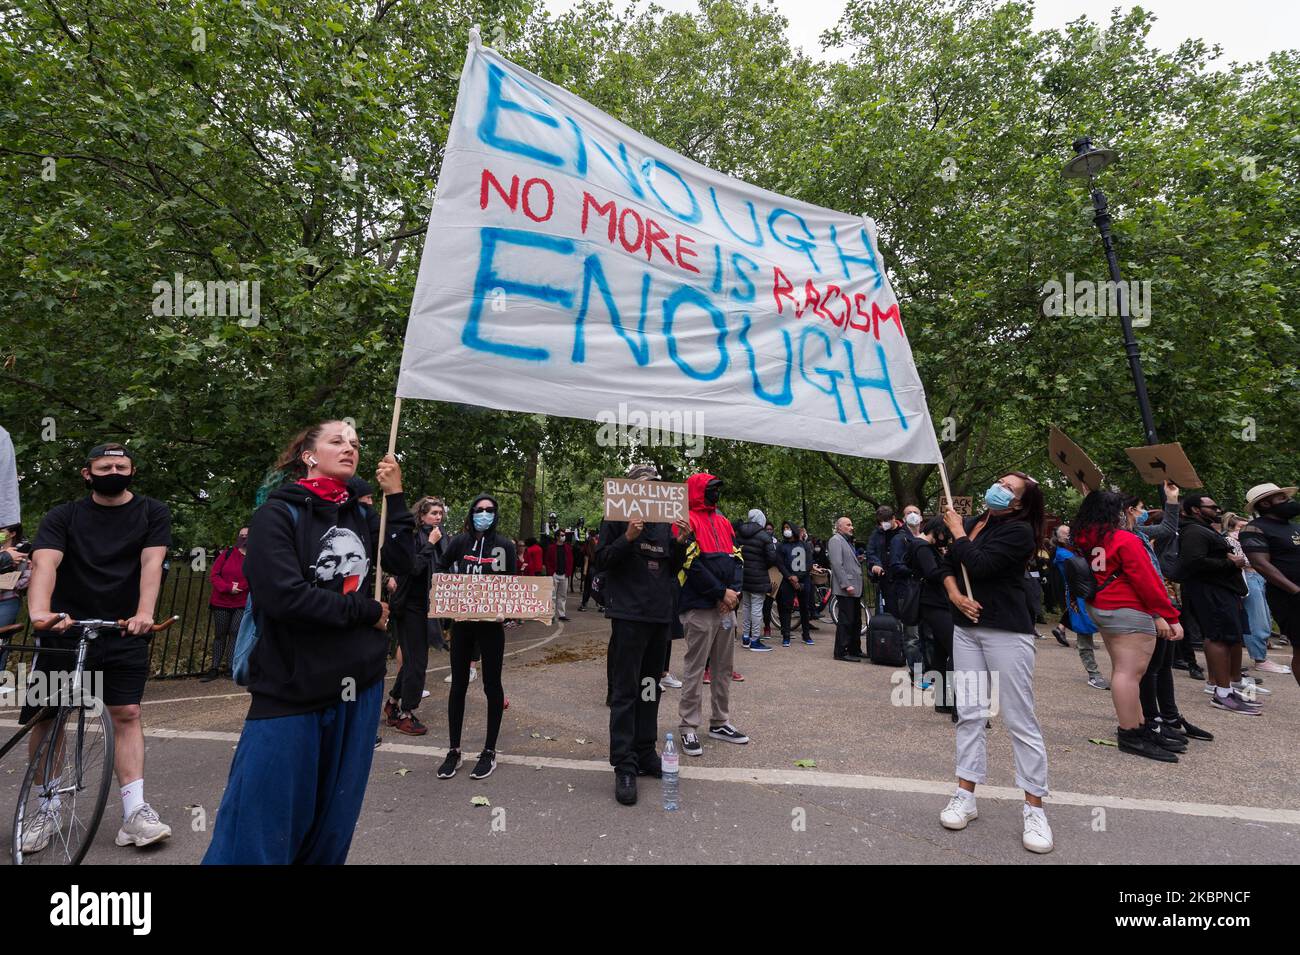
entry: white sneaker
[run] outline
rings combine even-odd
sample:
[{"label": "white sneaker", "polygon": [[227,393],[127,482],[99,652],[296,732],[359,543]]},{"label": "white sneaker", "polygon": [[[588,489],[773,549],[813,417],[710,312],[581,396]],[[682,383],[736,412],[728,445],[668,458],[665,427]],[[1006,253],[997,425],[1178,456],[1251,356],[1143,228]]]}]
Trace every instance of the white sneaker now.
[{"label": "white sneaker", "polygon": [[[478,677],[476,668],[471,668],[469,672],[469,682],[474,682]],[[449,684],[453,682],[452,674],[451,676],[450,674],[444,678],[444,682]]]},{"label": "white sneaker", "polygon": [[1052,851],[1054,845],[1052,832],[1044,811],[1040,808],[1032,807],[1026,802],[1024,808],[1024,826],[1022,838],[1022,844],[1026,850],[1036,853],[1046,853]]},{"label": "white sneaker", "polygon": [[171,828],[163,823],[149,804],[145,803],[134,812],[123,824],[116,837],[115,841],[118,846],[134,845],[138,847],[146,846],[171,837]]},{"label": "white sneaker", "polygon": [[59,810],[41,807],[24,827],[21,843],[21,851],[25,854],[34,854],[45,849],[58,829],[59,823]]},{"label": "white sneaker", "polygon": [[1252,699],[1252,695],[1259,696],[1266,696],[1271,695],[1271,690],[1266,688],[1249,678],[1244,678],[1242,681],[1231,683],[1231,689],[1236,691],[1248,700]]},{"label": "white sneaker", "polygon": [[940,815],[940,821],[944,828],[952,830],[963,830],[970,821],[978,817],[977,805],[974,795],[963,789],[959,789],[951,798]]},{"label": "white sneaker", "polygon": [[660,681],[661,686],[676,689],[683,687],[683,682],[675,677],[671,673],[667,673]]},{"label": "white sneaker", "polygon": [[1254,668],[1258,671],[1284,675],[1292,672],[1291,667],[1283,664],[1279,664],[1273,661],[1266,659],[1262,661],[1256,662]]}]

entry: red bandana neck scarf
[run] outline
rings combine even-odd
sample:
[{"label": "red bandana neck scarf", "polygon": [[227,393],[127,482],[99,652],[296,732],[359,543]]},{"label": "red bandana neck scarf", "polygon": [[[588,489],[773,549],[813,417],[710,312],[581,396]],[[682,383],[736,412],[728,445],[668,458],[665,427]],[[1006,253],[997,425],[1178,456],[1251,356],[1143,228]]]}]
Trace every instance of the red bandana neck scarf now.
[{"label": "red bandana neck scarf", "polygon": [[336,504],[344,503],[348,499],[349,495],[345,484],[337,479],[326,477],[304,478],[296,482],[324,500]]}]

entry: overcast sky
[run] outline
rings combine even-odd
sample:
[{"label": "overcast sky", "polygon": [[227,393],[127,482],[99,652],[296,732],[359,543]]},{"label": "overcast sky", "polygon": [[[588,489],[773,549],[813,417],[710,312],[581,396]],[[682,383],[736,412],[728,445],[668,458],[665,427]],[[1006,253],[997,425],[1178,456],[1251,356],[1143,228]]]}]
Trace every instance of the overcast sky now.
[{"label": "overcast sky", "polygon": [[[1300,0],[1235,0],[1229,4],[1217,0],[1145,0],[1138,4],[1116,0],[1036,0],[1035,27],[1042,28],[1058,27],[1084,14],[1095,22],[1108,22],[1111,8],[1139,5],[1157,16],[1149,40],[1160,49],[1172,49],[1187,37],[1198,37],[1222,46],[1226,60],[1243,62],[1262,59],[1275,50],[1300,48]],[[789,34],[794,44],[813,54],[820,52],[819,34],[836,22],[845,0],[775,0],[775,4],[790,23]],[[697,7],[696,0],[656,0],[660,6],[673,11],[694,11]],[[577,0],[543,0],[550,10],[558,12],[572,7]],[[628,6],[627,0],[614,0],[616,5]]]}]

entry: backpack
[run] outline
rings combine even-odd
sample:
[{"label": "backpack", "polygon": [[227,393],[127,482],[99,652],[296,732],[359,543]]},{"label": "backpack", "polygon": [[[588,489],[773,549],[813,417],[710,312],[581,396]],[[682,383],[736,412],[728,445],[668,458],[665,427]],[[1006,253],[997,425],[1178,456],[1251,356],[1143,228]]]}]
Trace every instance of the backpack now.
[{"label": "backpack", "polygon": [[[247,687],[249,684],[251,656],[260,638],[261,633],[254,609],[253,596],[250,590],[244,609],[232,654],[232,678],[237,685]],[[281,500],[281,503],[290,514],[293,526],[297,528],[299,521],[299,509]],[[365,505],[359,505],[359,512],[365,520],[369,521],[369,511]]]},{"label": "backpack", "polygon": [[1099,592],[1119,577],[1119,570],[1113,571],[1099,587],[1088,560],[1082,556],[1074,555],[1062,561],[1062,570],[1070,593],[1081,604],[1092,601]]}]

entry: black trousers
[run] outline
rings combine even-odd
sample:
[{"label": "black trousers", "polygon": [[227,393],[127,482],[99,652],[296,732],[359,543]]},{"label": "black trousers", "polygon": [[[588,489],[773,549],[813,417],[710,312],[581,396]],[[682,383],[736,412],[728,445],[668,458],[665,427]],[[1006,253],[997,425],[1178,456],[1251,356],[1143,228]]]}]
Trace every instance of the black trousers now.
[{"label": "black trousers", "polygon": [[583,580],[581,602],[581,607],[586,607],[591,600],[593,572],[589,569],[583,576]]},{"label": "black trousers", "polygon": [[953,663],[952,658],[954,623],[951,611],[948,607],[927,606],[923,603],[920,607],[920,626],[923,632],[928,632],[933,648],[933,659],[931,665],[939,675],[933,688],[936,707],[954,707],[953,689],[950,685]]},{"label": "black trousers", "polygon": [[394,686],[389,693],[390,697],[399,701],[400,709],[405,712],[414,712],[420,704],[425,687],[429,647],[429,620],[417,611],[404,608],[404,612],[394,621],[398,644],[402,654],[402,661]]},{"label": "black trousers", "polygon": [[466,697],[469,685],[470,662],[481,654],[480,676],[488,705],[488,718],[484,749],[495,751],[504,709],[504,695],[502,677],[505,637],[503,624],[485,621],[455,621],[452,630],[451,653],[452,684],[448,702],[449,740],[451,749],[460,749]]},{"label": "black trousers", "polygon": [[608,669],[611,685],[610,726],[610,763],[617,770],[636,772],[640,763],[654,755],[657,735],[657,719],[660,693],[658,681],[663,671],[669,637],[669,624],[612,619]]},{"label": "black trousers", "polygon": [[1153,654],[1139,685],[1140,697],[1144,718],[1149,721],[1158,716],[1164,721],[1174,721],[1180,717],[1175,698],[1173,671],[1173,663],[1178,644],[1187,642],[1186,638],[1181,641],[1173,641],[1157,638]]},{"label": "black trousers", "polygon": [[836,596],[837,606],[837,623],[834,652],[835,658],[851,655],[864,656],[861,641],[861,605],[859,595],[842,595]]},{"label": "black trousers", "polygon": [[[777,603],[782,639],[790,639],[793,606],[796,596],[796,589],[787,579],[782,581],[777,593]],[[806,596],[808,592],[807,579],[800,584],[799,600],[801,604],[801,629],[804,639],[810,638],[811,603]]]}]

